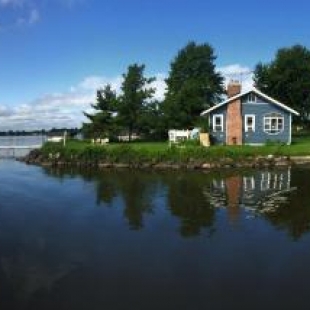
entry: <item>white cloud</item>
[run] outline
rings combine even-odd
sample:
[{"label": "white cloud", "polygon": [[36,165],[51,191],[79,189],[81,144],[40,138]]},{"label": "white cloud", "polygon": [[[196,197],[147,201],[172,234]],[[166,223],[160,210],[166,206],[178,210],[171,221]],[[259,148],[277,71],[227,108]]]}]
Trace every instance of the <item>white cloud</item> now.
[{"label": "white cloud", "polygon": [[[36,6],[40,3],[42,3],[42,0],[0,0],[0,6],[18,6],[31,5]],[[72,6],[78,3],[81,3],[87,1],[85,0],[46,0],[47,3],[50,2],[54,3],[57,2],[61,5],[70,6]]]},{"label": "white cloud", "polygon": [[41,18],[41,12],[39,8],[42,8],[42,6],[56,3],[59,6],[64,6],[69,9],[79,3],[82,3],[87,0],[44,0],[46,1],[38,0],[0,0],[0,13],[9,13],[8,16],[9,16],[5,23],[2,24],[0,30],[10,29],[17,26],[33,25],[37,23]]},{"label": "white cloud", "polygon": [[3,105],[0,105],[0,118],[3,117],[7,117],[11,115],[11,112],[9,108]]},{"label": "white cloud", "polygon": [[[120,94],[120,89],[123,77],[119,76],[109,78],[101,76],[88,76],[75,86],[71,87],[67,92],[62,93],[46,94],[36,99],[29,103],[19,105],[13,108],[9,108],[4,105],[0,105],[0,130],[18,130],[49,129],[53,127],[80,127],[85,118],[82,111],[92,112],[90,104],[95,102],[96,90],[109,83],[116,92]],[[158,89],[155,95],[157,99],[163,99],[165,87],[164,78],[164,74],[157,74],[157,81],[151,85]]]},{"label": "white cloud", "polygon": [[[67,92],[48,94],[39,97],[31,102],[10,108],[5,105],[0,105],[0,130],[15,130],[49,129],[53,127],[80,127],[85,118],[82,111],[92,112],[90,104],[95,101],[96,94],[96,90],[109,83],[111,84],[113,89],[119,94],[122,81],[122,76],[111,77],[97,76],[87,76],[76,85],[69,88]],[[226,82],[233,78],[234,79],[241,78],[243,89],[247,89],[253,85],[252,74],[250,68],[235,64],[218,68],[218,69],[225,77]],[[166,90],[166,84],[165,82],[166,74],[159,73],[155,75],[156,79],[151,86],[156,88],[155,99],[163,100]]]},{"label": "white cloud", "polygon": [[38,8],[38,4],[34,1],[24,0],[0,0],[0,11],[3,15],[7,17],[2,25],[1,30],[10,29],[17,26],[22,26],[33,25],[37,23],[40,19],[40,12]]},{"label": "white cloud", "polygon": [[217,71],[221,73],[224,77],[225,81],[225,86],[231,80],[237,80],[241,82],[242,86],[242,90],[246,90],[250,89],[253,85],[253,72],[251,68],[237,64],[231,64],[233,65],[229,65],[217,68]]},{"label": "white cloud", "polygon": [[[86,1],[88,0],[59,0],[57,1],[63,5],[68,6],[66,7],[71,7],[79,3],[81,3]],[[50,0],[52,1],[54,0]]]},{"label": "white cloud", "polygon": [[224,67],[219,67],[217,70],[221,72],[221,73],[225,75],[238,74],[246,74],[251,72],[251,70],[249,67],[243,66],[239,64],[230,64],[232,65],[222,66]]},{"label": "white cloud", "polygon": [[167,77],[166,75],[162,73],[159,73],[155,75],[156,80],[151,84],[151,88],[152,87],[156,89],[155,96],[155,98],[159,100],[163,100],[165,96],[167,84],[166,84],[165,80]]},{"label": "white cloud", "polygon": [[32,9],[29,13],[28,11],[28,15],[24,17],[19,17],[16,22],[16,25],[20,26],[25,25],[32,25],[36,23],[40,20],[40,14],[38,10],[36,9]]},{"label": "white cloud", "polygon": [[38,10],[36,9],[32,9],[29,16],[28,22],[29,24],[33,24],[39,21],[40,17],[40,14]]},{"label": "white cloud", "polygon": [[118,93],[119,93],[122,81],[122,77],[120,76],[115,77],[110,79],[105,77],[99,76],[89,76],[84,79],[80,84],[79,82],[77,89],[80,89],[86,91],[95,91],[100,88],[109,83],[114,90]]},{"label": "white cloud", "polygon": [[26,1],[24,0],[0,0],[0,5],[3,6],[20,6]]}]

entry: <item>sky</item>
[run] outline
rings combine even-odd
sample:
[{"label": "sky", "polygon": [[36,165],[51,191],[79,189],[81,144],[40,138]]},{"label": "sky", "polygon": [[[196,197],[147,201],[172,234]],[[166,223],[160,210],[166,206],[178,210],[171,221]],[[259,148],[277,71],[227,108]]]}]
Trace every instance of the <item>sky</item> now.
[{"label": "sky", "polygon": [[80,127],[84,119],[82,111],[89,111],[97,90],[109,82],[118,92],[122,79],[122,75],[130,64],[137,63],[146,65],[146,75],[155,76],[157,80],[154,85],[157,89],[156,96],[163,99],[165,91],[165,78],[169,72],[171,62],[179,50],[189,42],[208,43],[213,47],[217,56],[216,63],[217,69],[228,79],[232,77],[241,79],[244,88],[251,87],[251,74],[239,74],[250,72],[259,61],[270,62],[274,57],[278,48],[301,44],[310,49],[310,1],[302,0],[289,1],[271,0],[230,0],[95,0],[0,0],[0,130],[21,130],[46,129],[64,127]]}]

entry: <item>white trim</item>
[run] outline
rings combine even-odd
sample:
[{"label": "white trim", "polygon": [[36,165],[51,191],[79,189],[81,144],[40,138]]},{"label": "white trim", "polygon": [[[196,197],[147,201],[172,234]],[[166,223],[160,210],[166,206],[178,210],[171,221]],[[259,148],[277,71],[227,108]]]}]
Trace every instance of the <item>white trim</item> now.
[{"label": "white trim", "polygon": [[288,111],[298,116],[299,115],[301,115],[297,111],[285,105],[265,94],[261,92],[255,88],[253,88],[253,91],[267,100],[268,100],[279,106]]},{"label": "white trim", "polygon": [[267,105],[270,103],[266,102],[243,102],[242,105],[248,105],[252,106],[259,105]]},{"label": "white trim", "polygon": [[290,145],[292,141],[292,116],[290,113],[289,118],[289,138],[288,145]]},{"label": "white trim", "polygon": [[289,111],[289,112],[298,116],[300,114],[297,111],[283,104],[276,100],[261,92],[254,87],[253,88],[245,92],[239,94],[235,96],[229,98],[221,103],[218,104],[202,112],[201,115],[202,116],[209,113],[218,108],[225,105],[230,102],[236,100],[245,95],[250,94],[248,93],[253,92],[257,95],[262,97],[268,101],[269,101],[282,108],[285,110]]},{"label": "white trim", "polygon": [[[223,114],[214,114],[212,117],[212,131],[215,132],[223,132],[224,130]],[[220,118],[221,122],[220,127],[221,125],[221,129],[220,131],[216,130],[215,131],[216,123],[216,118]]]},{"label": "white trim", "polygon": [[[284,130],[284,122],[285,118],[284,118],[283,114],[276,112],[277,113],[271,112],[267,112],[263,117],[263,130],[266,134],[271,135],[277,135],[283,132]],[[270,122],[270,130],[272,129],[271,126],[272,125],[271,122],[272,119],[276,119],[277,120],[276,124],[277,126],[276,130],[278,131],[273,133],[272,132],[266,131],[265,124],[266,126],[266,120],[269,120]],[[279,129],[279,119],[283,120],[282,121],[282,127],[280,131]],[[271,114],[276,114],[279,116],[270,116],[268,115],[273,115]]]},{"label": "white trim", "polygon": [[228,144],[229,144],[229,140],[228,127],[228,119],[226,115],[225,126],[225,143]]},{"label": "white trim", "polygon": [[[245,114],[244,117],[244,130],[246,133],[249,132],[255,132],[255,127],[256,123],[255,116],[254,114]],[[252,118],[252,126],[248,126],[247,120],[249,119],[247,118]],[[253,130],[248,130],[251,128]]]},{"label": "white trim", "polygon": [[[257,101],[257,95],[255,94],[252,93],[254,92],[250,92],[247,97],[248,98],[247,102],[250,103],[256,103]],[[255,100],[250,100],[250,99],[254,99]]]},{"label": "white trim", "polygon": [[209,113],[208,118],[208,130],[212,129],[211,128],[211,116]]}]

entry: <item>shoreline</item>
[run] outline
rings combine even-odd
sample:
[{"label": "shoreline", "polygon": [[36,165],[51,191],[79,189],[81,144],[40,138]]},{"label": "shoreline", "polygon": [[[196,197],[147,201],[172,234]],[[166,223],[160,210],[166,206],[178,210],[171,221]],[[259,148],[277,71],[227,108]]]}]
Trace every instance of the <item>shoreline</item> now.
[{"label": "shoreline", "polygon": [[268,168],[301,165],[310,165],[310,155],[300,156],[278,156],[274,155],[262,156],[258,156],[251,158],[245,158],[233,159],[228,157],[220,158],[217,160],[194,159],[186,162],[160,161],[152,161],[152,160],[144,162],[132,161],[128,162],[124,161],[116,161],[118,162],[99,160],[80,160],[76,159],[66,160],[57,157],[47,158],[38,150],[30,152],[27,156],[16,159],[27,164],[45,167],[61,167],[94,168],[102,170],[105,169],[142,169],[165,170],[210,170],[217,169],[240,168]]}]

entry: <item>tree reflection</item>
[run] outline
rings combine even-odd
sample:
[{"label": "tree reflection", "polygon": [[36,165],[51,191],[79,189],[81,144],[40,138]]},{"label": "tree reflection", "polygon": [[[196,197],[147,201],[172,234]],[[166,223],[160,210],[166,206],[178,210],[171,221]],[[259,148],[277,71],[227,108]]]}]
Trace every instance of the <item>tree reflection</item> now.
[{"label": "tree reflection", "polygon": [[125,207],[123,212],[124,216],[128,221],[130,228],[136,230],[143,228],[144,224],[144,214],[152,213],[154,208],[153,201],[157,186],[157,182],[156,177],[143,173],[139,173],[133,172],[129,174],[118,175],[118,182],[117,182],[119,194],[120,194],[124,202]]},{"label": "tree reflection", "polygon": [[[46,170],[47,175],[56,179],[41,188],[47,192],[30,194],[22,192],[16,201],[12,195],[3,199],[0,209],[0,275],[2,291],[0,305],[6,308],[8,300],[19,300],[16,304],[12,304],[11,309],[24,308],[34,299],[47,303],[52,288],[58,299],[61,285],[67,288],[69,293],[84,272],[82,266],[92,269],[96,275],[98,266],[108,273],[109,269],[117,258],[128,252],[127,246],[128,236],[135,238],[138,234],[128,234],[119,218],[110,226],[116,213],[124,219],[126,228],[141,230],[153,221],[157,221],[154,229],[144,230],[145,236],[154,238],[157,242],[156,250],[171,253],[171,244],[178,243],[174,227],[175,223],[181,236],[187,238],[223,230],[212,244],[219,248],[227,249],[229,255],[232,247],[226,246],[234,236],[226,227],[226,214],[230,224],[240,221],[249,227],[258,219],[265,225],[253,225],[256,234],[260,236],[262,228],[269,224],[288,233],[295,240],[300,238],[310,230],[310,193],[308,183],[310,170],[297,168],[276,170],[257,170],[207,173],[183,171],[163,172],[123,170],[101,171],[68,169]],[[138,240],[145,243],[145,251],[149,251],[149,238]],[[80,209],[75,207],[76,199],[81,199]],[[168,236],[171,242],[161,243],[162,238]],[[202,241],[197,247],[211,246]],[[84,288],[84,282],[80,284],[82,293]],[[98,278],[105,279],[103,272]],[[36,189],[39,184],[35,184],[31,189]],[[123,266],[123,261],[119,260],[119,266]],[[271,233],[277,235],[275,228]],[[76,193],[85,188],[85,192]],[[128,249],[133,245],[128,242]],[[241,233],[246,234],[246,229]]]},{"label": "tree reflection", "polygon": [[117,183],[115,182],[115,178],[106,177],[102,177],[98,176],[95,180],[96,188],[96,199],[97,205],[99,205],[103,202],[105,205],[110,206],[112,205],[113,200],[117,195]]},{"label": "tree reflection", "polygon": [[[144,227],[144,215],[153,212],[153,205],[152,201],[156,191],[158,179],[155,173],[139,172],[130,170],[120,171],[113,170],[97,171],[90,169],[88,170],[76,171],[76,175],[80,175],[86,180],[94,183],[96,191],[96,199],[97,205],[106,206],[113,206],[113,202],[116,197],[120,197],[124,205],[123,215],[128,221],[130,229],[138,230]],[[70,175],[70,171],[64,169],[60,170],[49,169],[47,173],[62,178],[62,179]]]},{"label": "tree reflection", "polygon": [[179,218],[181,222],[180,229],[181,236],[187,237],[199,235],[203,228],[209,228],[212,233],[215,216],[214,208],[211,207],[206,200],[204,193],[205,186],[208,179],[206,175],[193,173],[180,173],[164,179],[168,188],[167,199],[167,206],[170,210],[171,214]]},{"label": "tree reflection", "polygon": [[310,231],[310,194],[308,182],[309,182],[309,169],[296,169],[292,171],[291,180],[291,188],[298,189],[292,192],[289,197],[287,203],[280,208],[278,208],[277,212],[272,213],[266,213],[265,216],[272,224],[281,229],[286,229],[292,237],[296,240],[306,233]]},{"label": "tree reflection", "polygon": [[[310,193],[307,186],[309,170],[295,169],[292,173],[290,168],[275,170],[257,170],[225,172],[214,172],[207,174],[199,172],[155,172],[126,170],[122,171],[115,171],[95,172],[91,170],[78,172],[87,182],[94,182],[96,190],[97,204],[105,206],[114,206],[115,198],[119,198],[117,205],[121,201],[124,207],[123,214],[127,220],[130,228],[138,230],[144,227],[145,215],[156,212],[156,206],[154,202],[156,195],[160,195],[161,199],[165,199],[166,208],[176,217],[180,220],[179,233],[185,237],[196,236],[201,234],[203,228],[209,228],[210,233],[215,231],[215,217],[217,208],[225,208],[230,223],[236,223],[244,217],[248,219],[259,217],[264,219],[278,228],[287,230],[295,240],[310,230]],[[55,175],[63,180],[66,176],[72,177],[75,172],[60,170],[54,171],[49,170],[49,174]],[[162,185],[166,190],[164,196]]]}]

